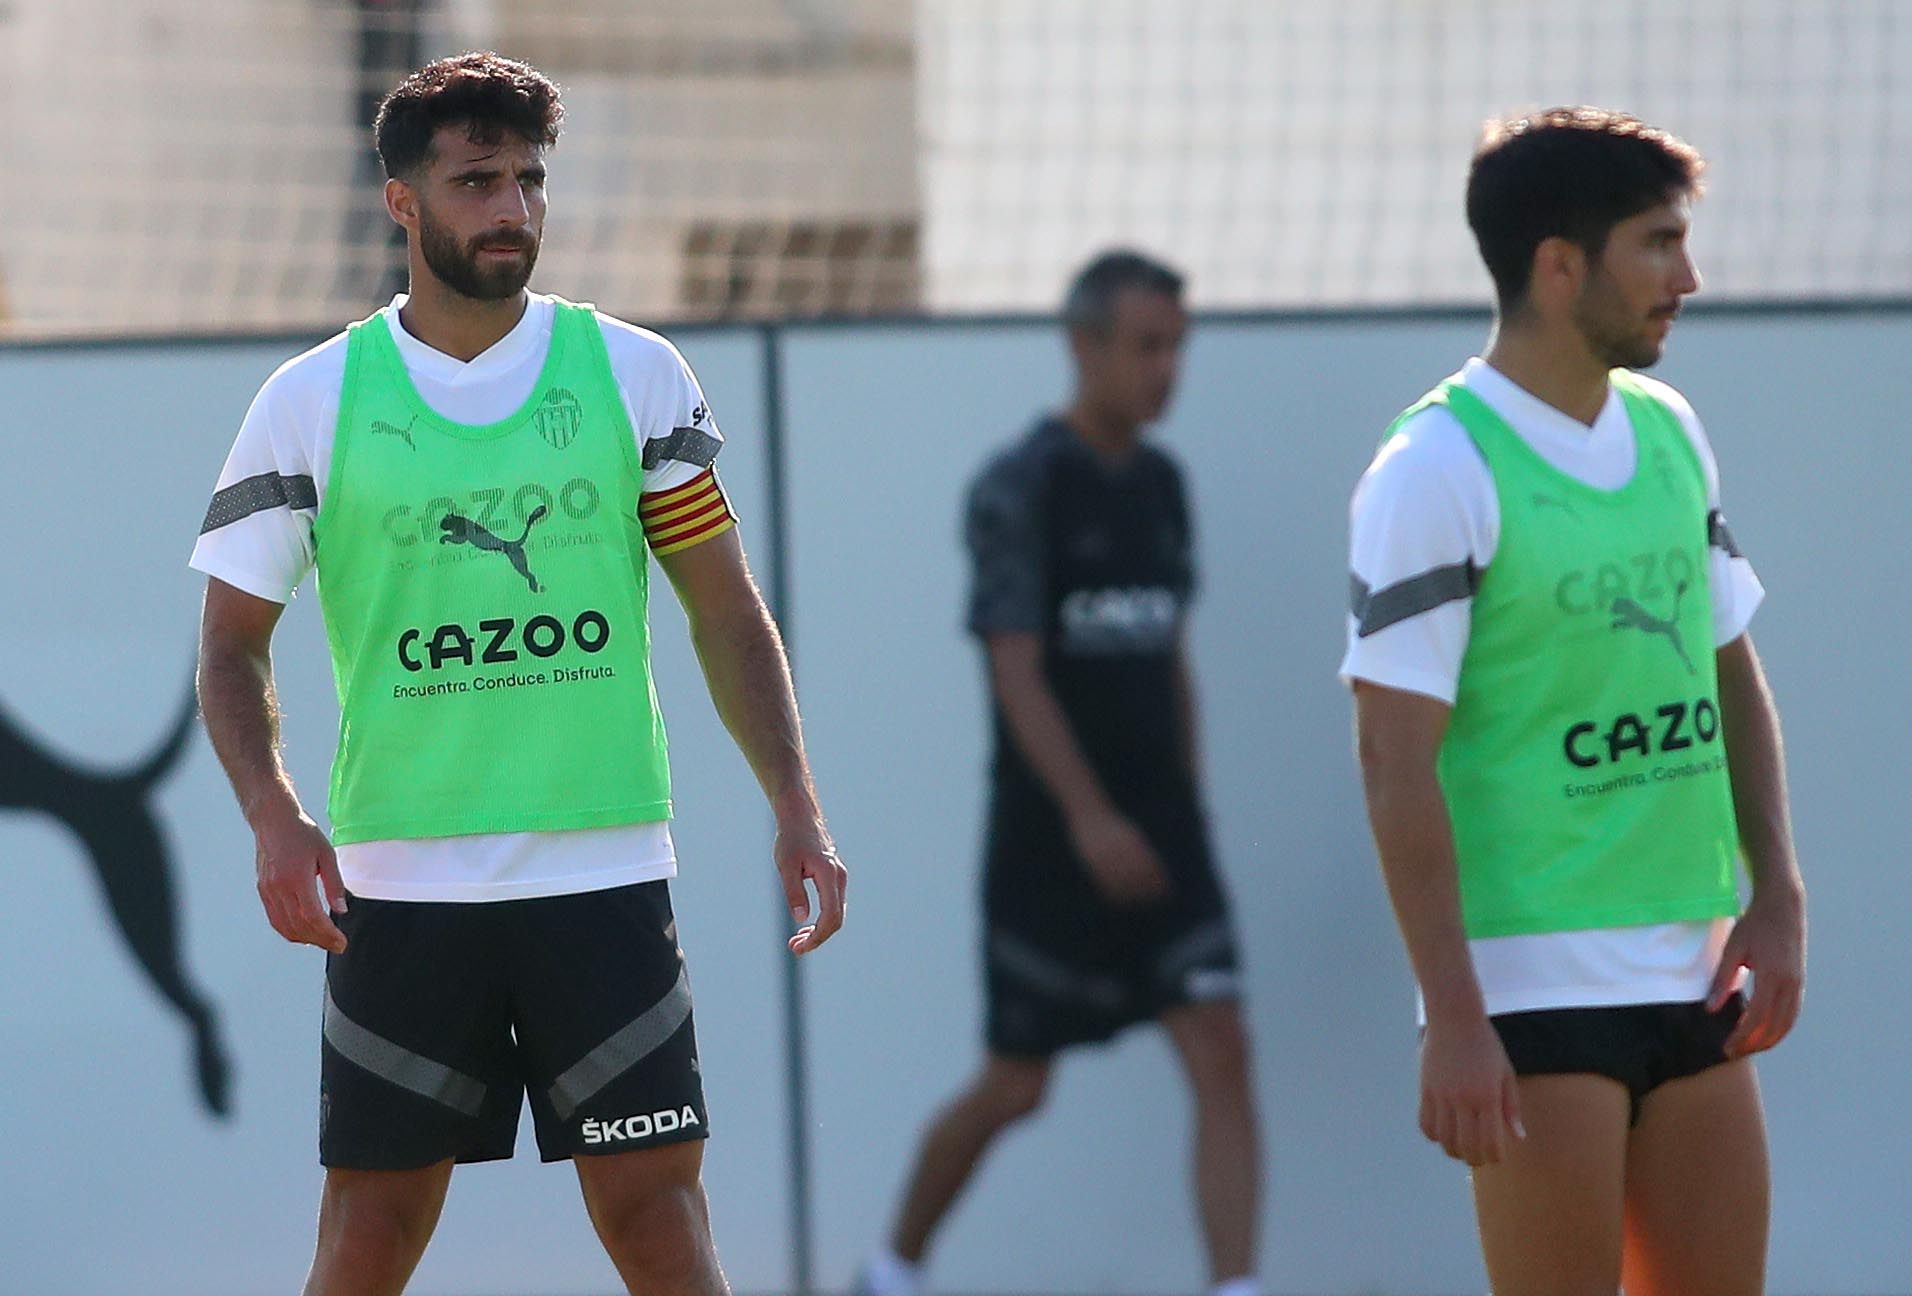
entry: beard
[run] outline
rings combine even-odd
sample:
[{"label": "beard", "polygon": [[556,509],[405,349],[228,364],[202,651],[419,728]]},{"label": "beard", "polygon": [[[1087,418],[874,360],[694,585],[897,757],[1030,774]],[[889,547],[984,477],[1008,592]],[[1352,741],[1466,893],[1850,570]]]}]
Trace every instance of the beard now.
[{"label": "beard", "polygon": [[1610,367],[1641,369],[1651,367],[1662,358],[1664,347],[1663,339],[1651,335],[1604,276],[1596,273],[1584,286],[1572,307],[1572,319],[1594,354]]},{"label": "beard", "polygon": [[[461,244],[453,232],[435,222],[421,206],[419,230],[421,254],[432,273],[454,292],[479,301],[497,301],[514,297],[526,286],[535,266],[539,249],[539,237],[528,229],[491,231]],[[511,247],[523,250],[522,258],[491,264],[481,261],[482,248]]]}]

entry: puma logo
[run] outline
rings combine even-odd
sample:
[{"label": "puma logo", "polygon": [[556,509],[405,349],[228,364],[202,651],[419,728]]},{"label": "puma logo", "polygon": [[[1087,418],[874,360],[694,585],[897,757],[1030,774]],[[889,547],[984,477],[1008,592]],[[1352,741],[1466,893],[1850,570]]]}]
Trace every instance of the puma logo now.
[{"label": "puma logo", "polygon": [[193,982],[185,966],[172,861],[153,802],[154,789],[177,764],[189,740],[198,708],[190,688],[171,728],[152,754],[132,769],[100,770],[82,767],[43,747],[18,720],[0,707],[0,809],[47,814],[72,833],[86,854],[112,917],[142,971],[191,1030],[198,1094],[205,1109],[220,1119],[231,1115],[231,1067],[222,1042],[217,1011],[207,994]]},{"label": "puma logo", "polygon": [[483,525],[460,514],[450,512],[440,520],[440,544],[468,544],[478,549],[502,553],[528,582],[531,593],[541,593],[544,589],[529,568],[525,553],[525,541],[532,527],[547,515],[548,507],[539,504],[526,519],[524,530],[516,540],[501,539]]},{"label": "puma logo", "polygon": [[418,415],[414,414],[405,427],[401,428],[382,420],[374,420],[369,427],[372,433],[399,437],[403,439],[408,446],[415,451],[416,447],[411,434],[411,429]]},{"label": "puma logo", "polygon": [[1666,637],[1677,653],[1690,674],[1696,674],[1695,668],[1685,649],[1677,622],[1681,600],[1688,587],[1686,580],[1680,580],[1676,586],[1673,610],[1668,618],[1662,619],[1652,614],[1632,598],[1622,596],[1614,599],[1610,608],[1613,618],[1610,629],[1632,628]]}]

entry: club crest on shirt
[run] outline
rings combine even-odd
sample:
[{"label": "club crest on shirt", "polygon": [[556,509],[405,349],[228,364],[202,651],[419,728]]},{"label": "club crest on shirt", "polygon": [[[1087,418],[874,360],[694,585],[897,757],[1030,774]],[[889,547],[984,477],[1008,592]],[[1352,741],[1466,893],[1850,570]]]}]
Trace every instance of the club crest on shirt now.
[{"label": "club crest on shirt", "polygon": [[581,427],[582,417],[581,404],[572,392],[565,388],[555,387],[547,392],[535,415],[538,430],[541,437],[555,449],[563,450],[574,441]]}]

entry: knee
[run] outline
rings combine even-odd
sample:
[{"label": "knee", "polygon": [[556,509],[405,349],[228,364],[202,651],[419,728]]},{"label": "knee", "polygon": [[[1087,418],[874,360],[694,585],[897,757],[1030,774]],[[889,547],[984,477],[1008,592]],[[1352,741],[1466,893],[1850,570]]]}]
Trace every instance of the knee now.
[{"label": "knee", "polygon": [[328,1175],[322,1198],[319,1225],[319,1251],[379,1269],[413,1262],[424,1249],[435,1226],[442,1196],[429,1186],[352,1174],[333,1174]]},{"label": "knee", "polygon": [[986,1071],[979,1084],[976,1095],[981,1105],[997,1126],[1007,1126],[1029,1118],[1039,1111],[1045,1098],[1048,1080],[1047,1065],[1033,1066],[1018,1065],[1012,1068],[993,1067]]},{"label": "knee", "polygon": [[602,1158],[577,1158],[588,1212],[596,1231],[615,1254],[644,1255],[661,1259],[683,1252],[686,1258],[701,1255],[709,1235],[698,1161],[684,1154],[683,1149],[701,1152],[701,1144],[682,1144]]},{"label": "knee", "polygon": [[700,1184],[660,1183],[628,1188],[593,1198],[586,1203],[592,1224],[612,1256],[627,1263],[641,1263],[650,1271],[674,1276],[693,1270],[709,1244]]}]

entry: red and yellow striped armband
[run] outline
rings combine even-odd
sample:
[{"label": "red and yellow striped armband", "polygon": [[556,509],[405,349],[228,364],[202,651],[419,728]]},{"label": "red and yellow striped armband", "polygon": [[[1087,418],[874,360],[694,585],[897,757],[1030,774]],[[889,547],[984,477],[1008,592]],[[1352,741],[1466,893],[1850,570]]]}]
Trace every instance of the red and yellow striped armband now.
[{"label": "red and yellow striped armband", "polygon": [[713,469],[707,469],[690,481],[676,488],[640,495],[639,518],[651,551],[660,556],[684,550],[722,534],[735,526],[737,521]]}]

